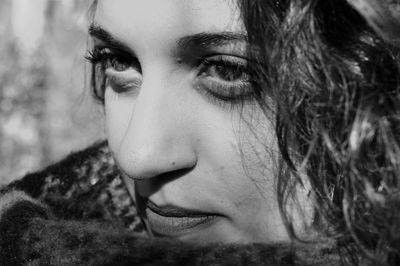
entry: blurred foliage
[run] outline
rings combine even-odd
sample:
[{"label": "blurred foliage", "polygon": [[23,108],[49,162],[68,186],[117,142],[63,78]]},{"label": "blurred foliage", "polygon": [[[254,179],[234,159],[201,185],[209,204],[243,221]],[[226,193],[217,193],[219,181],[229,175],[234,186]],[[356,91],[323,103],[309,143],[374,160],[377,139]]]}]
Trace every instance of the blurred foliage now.
[{"label": "blurred foliage", "polygon": [[[44,10],[39,10],[35,7],[36,1],[12,0],[1,0],[0,5],[0,184],[5,183],[28,172],[33,171],[58,160],[73,150],[81,149],[96,140],[104,137],[101,106],[92,101],[86,79],[88,67],[84,59],[86,48],[86,41],[87,13],[91,0],[44,0]],[[24,31],[18,28],[18,35],[14,24],[21,20],[23,24],[26,14],[20,14],[14,1],[18,1],[26,6],[31,20]],[[42,26],[37,43],[32,44],[32,38],[25,38],[36,33],[31,31],[38,28],[33,27],[32,22],[39,21],[39,16],[43,17],[45,22]]]}]

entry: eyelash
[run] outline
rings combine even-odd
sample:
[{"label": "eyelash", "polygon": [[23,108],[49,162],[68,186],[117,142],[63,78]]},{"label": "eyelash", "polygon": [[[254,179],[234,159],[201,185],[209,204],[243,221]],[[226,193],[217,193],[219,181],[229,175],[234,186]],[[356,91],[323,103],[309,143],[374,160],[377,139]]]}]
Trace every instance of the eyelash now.
[{"label": "eyelash", "polygon": [[[94,47],[91,51],[89,51],[87,56],[85,57],[90,63],[94,64],[98,64],[102,65],[105,69],[110,67],[116,68],[111,65],[114,63],[120,63],[125,64],[134,68],[141,73],[141,68],[138,59],[129,55],[125,52],[116,50],[109,48]],[[116,70],[117,71],[125,71],[123,70]]]},{"label": "eyelash", "polygon": [[[203,93],[209,98],[223,105],[227,103],[233,105],[254,99],[254,90],[250,83],[250,76],[247,65],[247,60],[238,56],[220,54],[216,55],[210,55],[204,58],[200,58],[198,64],[196,64],[198,71],[194,87]],[[94,47],[88,54],[86,58],[92,65],[95,72],[93,78],[100,78],[102,82],[100,83],[101,88],[95,88],[95,90],[100,91],[103,96],[105,89],[109,83],[110,78],[106,76],[105,72],[108,68],[112,68],[118,75],[118,72],[122,73],[131,67],[141,74],[142,72],[138,59],[131,56],[125,52],[119,51],[104,47]],[[118,93],[123,93],[129,90],[128,86],[122,86],[118,80],[113,88]],[[115,69],[115,66],[122,66],[122,69]],[[132,86],[136,88],[141,86]]]}]

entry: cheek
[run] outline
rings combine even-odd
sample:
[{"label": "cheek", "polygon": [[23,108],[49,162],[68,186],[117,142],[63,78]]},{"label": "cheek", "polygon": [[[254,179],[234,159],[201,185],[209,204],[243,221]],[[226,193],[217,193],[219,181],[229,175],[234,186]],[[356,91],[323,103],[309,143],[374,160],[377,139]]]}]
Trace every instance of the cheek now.
[{"label": "cheek", "polygon": [[111,150],[116,151],[118,146],[119,147],[129,127],[129,122],[133,112],[134,108],[134,100],[121,97],[110,88],[107,88],[105,92],[105,103],[106,131],[109,144]]},{"label": "cheek", "polygon": [[255,111],[253,112],[247,111],[243,113],[243,117],[240,128],[243,129],[238,133],[242,136],[240,139],[240,146],[243,157],[244,166],[250,171],[251,176],[262,178],[268,182],[272,182],[277,170],[279,159],[279,151],[273,122],[260,111]]},{"label": "cheek", "polygon": [[[236,182],[236,186],[231,186],[231,188],[236,190],[236,195],[242,194],[242,198],[239,200],[235,196],[236,203],[247,207],[245,208],[257,208],[257,204],[254,204],[254,200],[259,200],[262,205],[269,205],[269,208],[275,209],[275,204],[273,199],[276,199],[276,181],[279,163],[279,154],[273,126],[272,122],[260,111],[251,109],[242,111],[241,117],[235,127],[237,142],[236,160],[240,161],[236,167],[239,174],[235,174],[235,178],[230,180],[231,184]],[[264,199],[271,199],[267,201]]]}]

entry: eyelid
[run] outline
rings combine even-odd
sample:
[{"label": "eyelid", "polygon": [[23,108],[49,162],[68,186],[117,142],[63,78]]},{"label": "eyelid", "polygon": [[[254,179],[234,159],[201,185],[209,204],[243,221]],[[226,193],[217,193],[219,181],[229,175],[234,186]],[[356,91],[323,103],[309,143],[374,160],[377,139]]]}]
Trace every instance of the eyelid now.
[{"label": "eyelid", "polygon": [[189,49],[177,52],[174,56],[180,59],[180,62],[187,62],[191,64],[189,65],[194,65],[199,66],[204,59],[208,57],[219,56],[230,56],[240,58],[245,60],[249,60],[248,57],[248,45],[243,45],[239,46],[235,44],[234,45],[230,44],[208,47],[205,49]]},{"label": "eyelid", "polygon": [[129,48],[129,47],[122,43],[116,42],[108,42],[104,40],[100,39],[95,36],[91,36],[93,41],[93,48],[97,48],[101,49],[108,48],[114,51],[119,51],[128,55],[132,57],[137,58],[137,57],[134,51]]},{"label": "eyelid", "polygon": [[214,62],[218,61],[223,62],[231,62],[238,63],[245,62],[245,64],[240,64],[243,65],[247,65],[248,59],[246,56],[238,55],[230,53],[210,53],[203,57],[199,58],[198,62],[198,66],[205,62],[210,62],[210,61]]},{"label": "eyelid", "polygon": [[141,80],[141,76],[139,72],[138,74],[138,71],[134,69],[130,69],[125,71],[120,72],[112,69],[108,69],[106,70],[105,71],[105,75],[113,82],[124,85],[124,84],[137,83],[138,78],[139,79]]},{"label": "eyelid", "polygon": [[244,63],[240,65],[247,65],[247,59],[248,58],[235,55],[229,54],[217,54],[213,55],[210,55],[203,59],[203,61],[204,61],[222,62]]},{"label": "eyelid", "polygon": [[200,61],[198,66],[199,68],[200,73],[201,72],[210,67],[214,65],[216,66],[229,67],[238,67],[247,69],[248,67],[248,60],[245,58],[232,55],[216,54],[218,55],[211,56],[204,58],[201,62]]},{"label": "eyelid", "polygon": [[247,54],[248,48],[246,44],[238,43],[234,42],[236,43],[228,43],[224,45],[212,47],[208,48],[210,49],[205,50],[205,56],[214,56],[219,55],[232,56],[240,58],[247,59],[248,55]]},{"label": "eyelid", "polygon": [[113,70],[114,69],[108,69],[104,72],[107,77],[109,83],[112,87],[115,92],[120,93],[131,91],[136,91],[136,89],[140,88],[142,84],[142,76],[137,70],[133,69],[121,72]]}]

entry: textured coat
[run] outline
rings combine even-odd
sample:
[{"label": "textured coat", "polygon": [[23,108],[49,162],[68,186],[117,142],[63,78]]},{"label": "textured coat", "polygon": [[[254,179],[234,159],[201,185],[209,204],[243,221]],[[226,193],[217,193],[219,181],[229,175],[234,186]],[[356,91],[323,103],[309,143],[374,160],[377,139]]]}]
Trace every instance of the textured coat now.
[{"label": "textured coat", "polygon": [[37,173],[29,174],[5,187],[0,191],[0,265],[323,265],[327,266],[340,264],[340,259],[333,244],[327,243],[275,245],[259,244],[204,244],[184,243],[170,239],[151,239],[147,237],[139,218],[136,213],[136,208],[120,178],[120,174],[112,158],[106,142],[100,142],[80,152],[75,153]]}]

